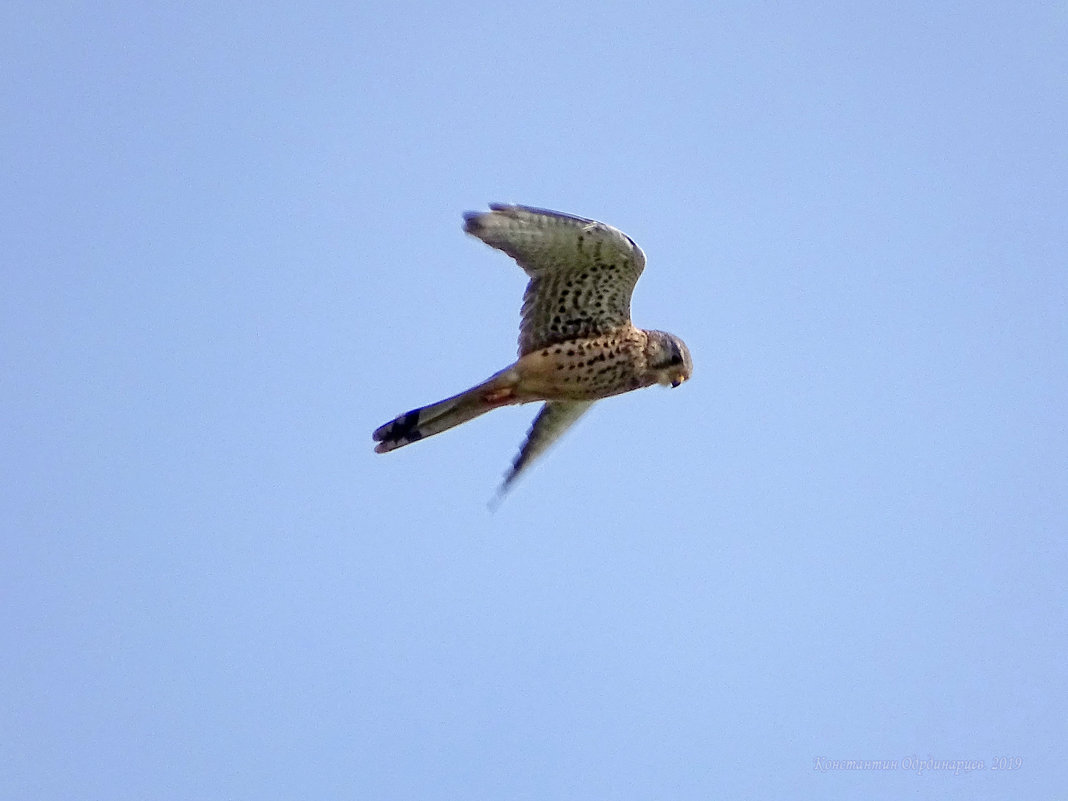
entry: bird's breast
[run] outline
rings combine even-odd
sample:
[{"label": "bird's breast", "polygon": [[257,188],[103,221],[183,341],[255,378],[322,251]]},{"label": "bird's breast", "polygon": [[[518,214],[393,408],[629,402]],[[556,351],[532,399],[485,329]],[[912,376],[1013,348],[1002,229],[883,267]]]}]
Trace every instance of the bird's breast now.
[{"label": "bird's breast", "polygon": [[643,345],[634,334],[638,331],[571,340],[544,347],[521,357],[517,364],[520,376],[519,393],[533,400],[595,400],[633,390],[649,384],[643,377],[645,372]]}]

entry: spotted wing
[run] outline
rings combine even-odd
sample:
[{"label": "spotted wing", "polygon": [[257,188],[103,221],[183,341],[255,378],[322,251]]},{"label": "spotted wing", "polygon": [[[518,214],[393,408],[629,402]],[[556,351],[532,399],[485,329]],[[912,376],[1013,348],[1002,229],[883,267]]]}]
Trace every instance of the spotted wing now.
[{"label": "spotted wing", "polygon": [[569,339],[598,335],[630,325],[630,304],[632,291],[645,265],[644,253],[625,233],[603,223],[552,211],[521,206],[491,204],[489,212],[469,212],[465,214],[465,231],[514,258],[530,278],[523,301],[519,342],[520,355]]},{"label": "spotted wing", "polygon": [[594,401],[552,401],[544,404],[532,424],[526,439],[498,491],[498,499],[502,497],[519,475],[539,456],[546,450],[593,405]]}]

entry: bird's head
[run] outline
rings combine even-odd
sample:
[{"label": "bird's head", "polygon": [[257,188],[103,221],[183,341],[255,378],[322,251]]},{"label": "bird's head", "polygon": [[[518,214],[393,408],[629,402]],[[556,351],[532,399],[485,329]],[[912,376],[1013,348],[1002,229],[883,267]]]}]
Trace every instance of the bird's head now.
[{"label": "bird's head", "polygon": [[655,382],[665,386],[677,387],[691,377],[693,368],[692,361],[688,348],[682,340],[674,335],[659,331],[647,331],[648,338],[645,350],[646,362]]}]

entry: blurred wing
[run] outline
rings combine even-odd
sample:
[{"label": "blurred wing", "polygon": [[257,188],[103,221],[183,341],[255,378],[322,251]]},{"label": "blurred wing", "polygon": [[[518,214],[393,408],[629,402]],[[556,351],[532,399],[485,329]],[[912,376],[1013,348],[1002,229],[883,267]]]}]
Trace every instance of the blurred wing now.
[{"label": "blurred wing", "polygon": [[526,439],[498,491],[497,495],[498,499],[504,495],[518,476],[588,410],[593,405],[594,401],[570,401],[562,402],[552,401],[544,404],[533,422]]},{"label": "blurred wing", "polygon": [[599,335],[630,325],[630,304],[632,291],[645,265],[644,253],[626,234],[604,223],[551,211],[521,206],[490,204],[491,212],[469,212],[465,214],[465,231],[514,258],[530,277],[522,306],[519,351],[522,355],[565,340]]}]

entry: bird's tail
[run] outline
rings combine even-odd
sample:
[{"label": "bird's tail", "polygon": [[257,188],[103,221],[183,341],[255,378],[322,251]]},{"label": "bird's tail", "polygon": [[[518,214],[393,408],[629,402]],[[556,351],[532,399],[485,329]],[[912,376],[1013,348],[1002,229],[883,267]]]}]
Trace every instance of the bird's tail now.
[{"label": "bird's tail", "polygon": [[509,367],[476,386],[462,393],[427,406],[409,411],[376,429],[372,439],[376,442],[375,453],[385,453],[447,430],[477,417],[498,407],[520,402],[516,394],[518,378],[514,369]]}]

